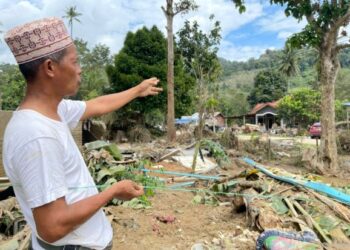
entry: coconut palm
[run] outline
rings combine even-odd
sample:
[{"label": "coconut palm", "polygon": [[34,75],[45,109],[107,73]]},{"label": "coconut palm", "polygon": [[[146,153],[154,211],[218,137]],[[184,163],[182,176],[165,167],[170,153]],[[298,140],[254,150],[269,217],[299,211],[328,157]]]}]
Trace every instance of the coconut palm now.
[{"label": "coconut palm", "polygon": [[73,22],[75,21],[79,22],[81,21],[77,18],[82,15],[81,13],[77,12],[76,7],[77,6],[71,6],[66,9],[66,15],[62,17],[65,18],[68,20],[70,28],[71,28],[71,36],[73,39]]},{"label": "coconut palm", "polygon": [[[279,68],[280,72],[281,72],[289,78],[293,76],[297,75],[300,73],[299,64],[299,57],[298,50],[292,48],[290,44],[288,43],[287,42],[283,51],[283,56],[282,56]],[[289,87],[288,85],[288,91],[289,89],[290,85]],[[288,84],[289,86],[289,82],[288,80]]]},{"label": "coconut palm", "polygon": [[299,74],[300,71],[298,61],[299,61],[299,57],[298,52],[296,49],[292,48],[290,44],[288,43],[287,43],[283,51],[283,55],[279,69],[282,73],[283,73],[288,77],[294,76],[298,74]]}]

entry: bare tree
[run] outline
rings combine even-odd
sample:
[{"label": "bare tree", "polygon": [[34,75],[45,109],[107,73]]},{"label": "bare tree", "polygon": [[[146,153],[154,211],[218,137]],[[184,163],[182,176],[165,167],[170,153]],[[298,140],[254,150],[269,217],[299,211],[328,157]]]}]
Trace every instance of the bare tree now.
[{"label": "bare tree", "polygon": [[173,142],[176,140],[175,121],[175,115],[174,92],[174,45],[173,24],[173,20],[176,15],[180,13],[185,14],[192,10],[196,10],[198,7],[193,0],[183,0],[176,2],[172,0],[166,0],[166,7],[163,6],[161,7],[167,20],[167,39],[168,43],[167,62],[168,67],[167,70],[167,98],[168,102],[167,123],[167,137],[169,142]]}]

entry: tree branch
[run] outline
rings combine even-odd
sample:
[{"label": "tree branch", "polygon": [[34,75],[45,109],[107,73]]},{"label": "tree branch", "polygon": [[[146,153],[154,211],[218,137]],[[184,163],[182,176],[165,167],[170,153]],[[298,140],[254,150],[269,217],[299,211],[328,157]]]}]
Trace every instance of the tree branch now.
[{"label": "tree branch", "polygon": [[311,24],[315,19],[313,15],[312,14],[310,15],[306,15],[306,18],[309,24]]},{"label": "tree branch", "polygon": [[350,44],[348,43],[346,44],[339,44],[336,46],[336,50],[339,51],[343,49],[348,48],[350,47]]},{"label": "tree branch", "polygon": [[167,12],[163,6],[161,6],[161,8],[164,14],[167,15]]},{"label": "tree branch", "polygon": [[350,8],[349,8],[344,16],[340,18],[336,21],[334,25],[334,29],[337,29],[344,25],[344,23],[348,22],[350,17]]},{"label": "tree branch", "polygon": [[175,16],[184,10],[179,10],[181,9],[178,10],[174,12],[174,16]]},{"label": "tree branch", "polygon": [[[315,17],[311,12],[309,15],[305,15],[307,21],[311,26],[314,21],[315,23]],[[318,29],[316,30],[320,33],[322,33],[322,29],[318,26],[316,26],[313,28]]]},{"label": "tree branch", "polygon": [[342,8],[344,7],[344,1],[342,0],[340,0],[340,5],[339,3],[341,9]]}]

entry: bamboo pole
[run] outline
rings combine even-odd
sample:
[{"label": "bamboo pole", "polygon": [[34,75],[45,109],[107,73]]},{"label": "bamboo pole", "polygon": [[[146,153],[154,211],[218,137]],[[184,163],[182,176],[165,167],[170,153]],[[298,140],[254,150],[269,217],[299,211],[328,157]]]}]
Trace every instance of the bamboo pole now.
[{"label": "bamboo pole", "polygon": [[293,203],[303,215],[308,219],[309,219],[314,227],[320,234],[327,243],[332,243],[331,239],[328,237],[324,231],[318,224],[302,207],[297,201],[294,201]]}]

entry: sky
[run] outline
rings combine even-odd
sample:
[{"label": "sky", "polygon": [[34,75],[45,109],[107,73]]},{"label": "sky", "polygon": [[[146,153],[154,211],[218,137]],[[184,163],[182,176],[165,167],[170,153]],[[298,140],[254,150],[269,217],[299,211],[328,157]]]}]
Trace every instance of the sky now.
[{"label": "sky", "polygon": [[[3,39],[4,33],[9,29],[21,24],[49,16],[64,17],[67,7],[76,6],[77,11],[82,14],[79,18],[81,22],[74,22],[73,27],[73,38],[80,38],[88,42],[90,48],[98,44],[106,44],[111,50],[112,54],[116,54],[122,48],[127,31],[135,32],[144,26],[151,28],[154,24],[166,35],[166,20],[161,7],[166,5],[166,0],[35,0],[0,0],[0,28],[3,32],[0,36],[0,63],[16,63],[13,56]],[[251,58],[257,58],[268,49],[282,49],[286,40],[291,34],[300,31],[307,24],[303,20],[299,22],[291,17],[287,18],[284,13],[283,8],[279,6],[271,6],[268,0],[246,0],[247,11],[240,15],[231,0],[195,0],[199,6],[199,10],[183,15],[177,15],[174,19],[174,30],[175,34],[183,25],[185,20],[197,21],[203,31],[209,31],[212,26],[208,16],[215,14],[215,20],[220,21],[222,38],[219,48],[218,56],[231,61],[246,61]],[[64,20],[68,28],[68,21]]]}]

